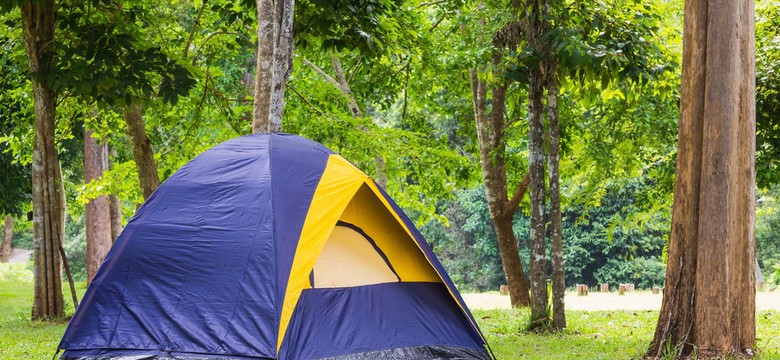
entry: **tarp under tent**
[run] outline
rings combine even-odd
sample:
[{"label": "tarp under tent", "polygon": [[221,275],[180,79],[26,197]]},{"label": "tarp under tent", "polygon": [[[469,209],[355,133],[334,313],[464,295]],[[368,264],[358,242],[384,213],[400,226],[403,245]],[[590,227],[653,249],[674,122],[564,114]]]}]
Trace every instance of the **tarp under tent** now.
[{"label": "tarp under tent", "polygon": [[63,359],[422,359],[490,359],[487,345],[471,313],[428,244],[403,212],[373,180],[339,155],[311,140],[288,134],[256,134],[229,140],[199,155],[166,180],[141,207],[118,238],[86,292],[59,345]]}]

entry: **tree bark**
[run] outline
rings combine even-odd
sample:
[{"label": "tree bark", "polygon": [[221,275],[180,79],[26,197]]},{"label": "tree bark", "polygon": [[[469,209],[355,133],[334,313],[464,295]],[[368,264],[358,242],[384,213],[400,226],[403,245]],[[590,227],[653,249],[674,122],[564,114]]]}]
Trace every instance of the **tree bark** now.
[{"label": "tree bark", "polygon": [[487,90],[485,82],[480,80],[476,70],[472,69],[470,74],[472,94],[478,139],[480,147],[480,157],[485,191],[492,222],[496,233],[502,265],[509,289],[510,301],[513,307],[529,306],[531,300],[529,294],[524,272],[520,260],[517,240],[512,228],[512,219],[520,200],[525,194],[528,184],[527,177],[521,183],[511,200],[507,198],[507,179],[506,175],[504,117],[505,95],[508,84],[501,84],[494,87],[492,91],[493,97],[490,121],[487,112]]},{"label": "tree bark", "polygon": [[[87,284],[91,282],[109,250],[112,244],[111,221],[109,202],[108,196],[102,195],[90,201],[85,205],[87,249]],[[94,138],[92,130],[85,130],[84,143],[84,179],[86,185],[92,181],[99,179],[108,168],[108,149],[107,144],[101,143]]]},{"label": "tree bark", "polygon": [[543,111],[541,98],[543,94],[543,84],[541,71],[532,70],[530,75],[529,96],[529,149],[530,199],[530,235],[529,239],[531,254],[530,264],[531,300],[531,316],[532,324],[545,324],[549,321],[547,311],[547,277],[545,223],[545,183],[544,164]]},{"label": "tree bark", "polygon": [[[33,229],[34,275],[35,283],[32,319],[47,319],[63,317],[63,305],[61,275],[61,261],[57,247],[61,245],[64,228],[65,200],[60,165],[55,143],[55,114],[56,95],[49,85],[38,76],[32,76],[32,82],[34,103],[36,133],[34,143],[32,169],[33,197]],[[25,46],[31,74],[45,74],[49,71],[52,59],[49,52],[54,40],[54,29],[56,17],[56,8],[54,0],[31,1],[27,0],[22,5],[22,22]]]},{"label": "tree bark", "polygon": [[122,222],[122,209],[121,200],[115,195],[111,194],[109,197],[109,207],[110,215],[111,231],[111,235],[112,243],[115,242],[118,237],[123,229]]},{"label": "tree bark", "polygon": [[752,0],[722,1],[686,0],[685,10],[681,104],[674,199],[664,298],[654,338],[647,355],[653,357],[665,356],[665,349],[674,349],[678,358],[687,357],[695,350],[700,357],[749,355],[755,344],[755,278],[753,265],[755,260],[755,124],[754,5]]},{"label": "tree bark", "polygon": [[5,219],[4,226],[4,235],[2,244],[0,244],[0,262],[4,263],[9,261],[11,255],[13,235],[13,224],[14,220],[12,216],[8,215]]},{"label": "tree bark", "polygon": [[294,0],[257,0],[258,32],[258,43],[252,128],[254,133],[280,132],[282,127],[282,114],[284,103],[284,90],[286,80],[292,70],[293,39],[292,34]]},{"label": "tree bark", "polygon": [[273,0],[257,0],[258,32],[258,42],[256,70],[254,92],[254,105],[252,125],[252,133],[264,133],[273,132],[270,121],[270,115],[272,100],[273,82],[274,52],[275,12]]},{"label": "tree bark", "polygon": [[147,135],[144,122],[142,115],[140,105],[133,103],[124,108],[124,115],[127,127],[128,133],[132,143],[133,153],[137,168],[138,175],[144,198],[148,199],[161,183],[157,171],[157,167],[151,142]]},{"label": "tree bark", "polygon": [[[109,197],[109,205],[111,228],[111,235],[112,243],[116,241],[121,232],[123,228],[122,223],[122,206],[121,201],[116,195],[112,194]],[[116,151],[113,147],[109,151],[109,165],[111,168],[111,159],[116,159]]]},{"label": "tree bark", "polygon": [[550,209],[550,222],[548,226],[552,248],[551,258],[552,262],[552,307],[553,313],[552,330],[560,330],[566,327],[565,306],[564,302],[565,294],[565,278],[563,252],[562,225],[559,172],[560,134],[560,128],[558,116],[558,104],[557,61],[552,53],[547,53],[547,61],[546,86],[548,91],[547,112],[550,128],[548,133],[549,139],[548,164]]},{"label": "tree bark", "polygon": [[282,119],[284,104],[285,83],[293,69],[293,63],[292,58],[294,45],[292,34],[294,7],[294,0],[276,0],[276,12],[273,77],[273,84],[272,89],[269,119],[271,131],[278,132],[282,130]]}]

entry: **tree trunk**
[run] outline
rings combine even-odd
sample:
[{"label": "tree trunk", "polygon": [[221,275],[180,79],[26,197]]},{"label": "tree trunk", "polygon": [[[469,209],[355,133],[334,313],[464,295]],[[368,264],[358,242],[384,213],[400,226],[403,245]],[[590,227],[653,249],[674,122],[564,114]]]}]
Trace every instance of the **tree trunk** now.
[{"label": "tree trunk", "polygon": [[272,88],[269,118],[271,132],[278,132],[282,130],[282,119],[284,104],[285,83],[293,69],[293,63],[292,59],[293,51],[293,39],[292,34],[294,6],[294,0],[277,0],[276,5],[274,49],[274,58],[272,79],[273,83]]},{"label": "tree trunk", "polygon": [[265,133],[277,131],[280,129],[274,129],[271,120],[271,113],[273,86],[273,76],[275,59],[274,55],[275,47],[275,33],[277,28],[274,1],[270,0],[257,0],[258,26],[258,44],[254,96],[254,105],[252,127],[252,133]]},{"label": "tree trunk", "polygon": [[[112,194],[109,197],[109,204],[111,228],[111,235],[112,243],[116,241],[122,230],[122,206],[121,201],[116,195]],[[116,151],[113,147],[109,151],[109,165],[111,168],[111,159],[116,159]]]},{"label": "tree trunk", "polygon": [[529,149],[530,199],[530,251],[531,313],[532,327],[545,324],[549,321],[547,311],[547,277],[545,225],[545,180],[544,165],[543,112],[542,105],[543,87],[542,74],[537,70],[532,70],[530,75],[529,96]]},{"label": "tree trunk", "polygon": [[754,227],[755,223],[755,126],[754,9],[753,1],[716,1],[686,0],[685,11],[681,105],[674,199],[664,298],[653,342],[648,352],[648,357],[661,357],[667,349],[674,349],[678,357],[686,357],[695,350],[700,357],[726,356],[748,354],[755,345]]},{"label": "tree trunk", "polygon": [[546,195],[544,165],[544,125],[542,99],[544,92],[546,71],[549,65],[545,57],[550,51],[549,47],[542,39],[549,27],[545,17],[549,15],[549,0],[526,0],[525,36],[527,42],[539,59],[538,66],[531,68],[529,72],[528,114],[529,118],[529,160],[531,213],[530,220],[530,246],[531,250],[530,269],[532,310],[531,315],[531,328],[546,326],[550,320],[547,313],[548,298],[547,289],[547,279],[545,219],[545,199]]},{"label": "tree trunk", "polygon": [[137,168],[138,175],[144,198],[148,199],[161,183],[157,171],[157,167],[151,142],[147,135],[143,118],[141,113],[141,109],[138,104],[134,103],[127,106],[124,110],[124,115],[127,127],[128,133],[132,143],[133,153]]},{"label": "tree trunk", "polygon": [[[55,143],[55,126],[56,96],[48,83],[36,76],[31,79],[33,91],[36,133],[34,143],[32,169],[33,197],[33,229],[34,275],[35,283],[32,319],[44,319],[59,318],[63,316],[63,305],[61,275],[61,260],[57,249],[61,245],[64,229],[65,199],[60,165]],[[22,21],[25,46],[31,73],[45,74],[49,71],[52,60],[48,53],[54,40],[54,31],[56,12],[54,0],[31,1],[27,0],[22,5]]]},{"label": "tree trunk", "polygon": [[112,243],[115,242],[119,235],[120,235],[123,228],[122,223],[122,209],[121,200],[115,195],[111,194],[109,197],[109,207],[110,215],[111,231],[111,235]]},{"label": "tree trunk", "polygon": [[509,289],[511,305],[515,307],[528,306],[530,302],[528,288],[519,255],[518,244],[512,228],[512,218],[520,201],[527,189],[527,181],[521,182],[511,201],[507,196],[507,185],[505,155],[504,113],[506,84],[501,84],[493,88],[492,108],[489,122],[487,114],[487,91],[485,82],[479,79],[477,72],[473,68],[470,72],[472,92],[481,163],[485,191],[492,223],[496,233],[502,265]]},{"label": "tree trunk", "polygon": [[547,79],[546,83],[548,92],[547,111],[550,128],[548,133],[549,139],[548,167],[549,179],[550,217],[549,230],[552,248],[551,258],[552,262],[552,303],[553,317],[552,326],[553,330],[560,330],[566,327],[565,307],[564,303],[565,291],[565,283],[562,234],[562,223],[559,176],[560,128],[558,117],[558,107],[557,60],[548,52],[547,63]]},{"label": "tree trunk", "polygon": [[[112,244],[110,208],[108,196],[102,195],[90,201],[85,205],[87,249],[87,284],[91,282],[109,250]],[[101,177],[108,167],[108,149],[107,144],[98,142],[93,136],[93,130],[86,130],[84,140],[84,180],[86,184]]]},{"label": "tree trunk", "polygon": [[13,224],[14,220],[12,216],[8,215],[5,220],[4,227],[4,235],[2,244],[0,244],[0,262],[4,263],[10,260],[12,246],[13,234]]}]

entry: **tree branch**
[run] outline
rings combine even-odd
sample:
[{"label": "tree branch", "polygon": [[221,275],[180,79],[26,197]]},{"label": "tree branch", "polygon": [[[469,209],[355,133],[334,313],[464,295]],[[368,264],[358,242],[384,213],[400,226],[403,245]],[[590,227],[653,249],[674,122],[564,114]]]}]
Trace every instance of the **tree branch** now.
[{"label": "tree branch", "polygon": [[339,119],[329,114],[318,108],[309,102],[295,87],[290,84],[287,84],[287,88],[289,89],[306,104],[309,108],[323,116],[330,118],[330,119],[338,121]]},{"label": "tree branch", "polygon": [[341,91],[341,86],[338,81],[332,77],[323,70],[316,65],[311,62],[307,59],[303,57],[300,57],[303,63],[311,68],[318,74]]},{"label": "tree branch", "polygon": [[419,8],[436,5],[446,3],[450,1],[448,0],[433,0],[435,1],[430,1],[421,3],[416,7]]},{"label": "tree branch", "polygon": [[336,78],[341,85],[340,89],[343,94],[348,98],[348,106],[353,116],[357,118],[363,117],[363,114],[347,82],[340,59],[339,57],[334,55],[332,58],[336,74]]},{"label": "tree branch", "polygon": [[191,28],[187,42],[185,44],[183,52],[183,59],[186,59],[188,57],[189,47],[191,46],[197,26],[202,16],[204,10],[208,2],[207,0],[204,0],[200,8]]},{"label": "tree branch", "polygon": [[506,213],[505,215],[510,216],[516,212],[519,207],[519,205],[526,193],[530,182],[530,172],[526,172],[526,173],[523,179],[518,185],[513,195],[507,204],[505,209]]}]

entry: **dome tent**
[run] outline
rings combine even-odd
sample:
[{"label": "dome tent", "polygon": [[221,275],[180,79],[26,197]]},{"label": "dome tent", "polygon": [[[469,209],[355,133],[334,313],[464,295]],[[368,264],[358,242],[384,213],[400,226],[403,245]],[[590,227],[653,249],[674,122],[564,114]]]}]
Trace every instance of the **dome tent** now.
[{"label": "dome tent", "polygon": [[343,158],[316,142],[288,134],[255,134],[227,141],[199,155],[166,180],[131,219],[107,256],[72,319],[58,347],[64,359],[489,359],[486,342],[459,293],[424,239],[397,205],[366,175]]}]

